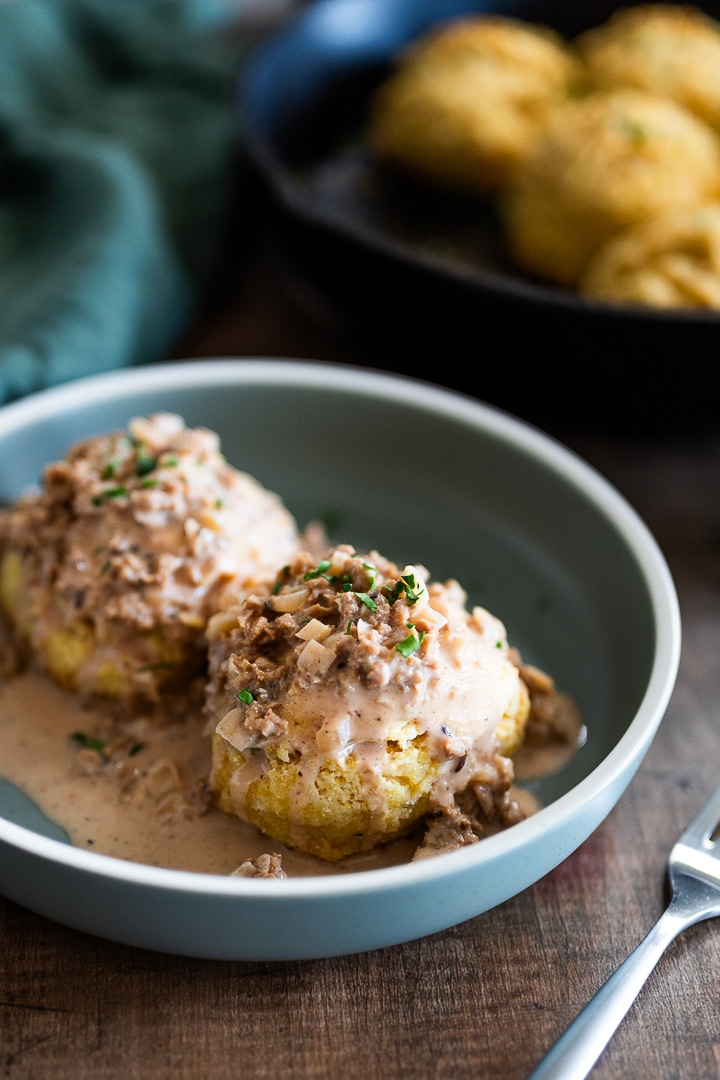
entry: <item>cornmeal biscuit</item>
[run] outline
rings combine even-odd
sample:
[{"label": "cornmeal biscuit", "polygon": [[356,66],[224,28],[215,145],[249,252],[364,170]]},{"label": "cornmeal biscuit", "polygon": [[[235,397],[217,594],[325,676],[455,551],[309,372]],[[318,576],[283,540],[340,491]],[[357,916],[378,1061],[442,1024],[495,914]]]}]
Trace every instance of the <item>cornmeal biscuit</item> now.
[{"label": "cornmeal biscuit", "polygon": [[669,211],[645,220],[607,242],[591,260],[579,284],[580,292],[586,296],[603,300],[668,309],[685,308],[720,310],[720,203],[701,207]]},{"label": "cornmeal biscuit", "polygon": [[503,201],[502,208],[509,248],[518,265],[535,274],[568,285],[576,284],[591,256],[611,237],[657,212],[712,201],[720,192],[720,141],[712,128],[676,104],[639,91],[617,90],[559,106],[551,113],[534,150],[517,174],[516,183]]},{"label": "cornmeal biscuit", "polygon": [[228,464],[220,451],[218,435],[204,428],[188,429],[180,417],[166,412],[132,420],[127,430],[92,438],[70,448],[66,457],[45,467],[40,489],[26,495],[0,515],[0,607],[20,647],[61,685],[87,699],[96,695],[128,703],[158,703],[168,691],[184,695],[206,666],[205,625],[228,583],[255,585],[298,549],[296,524],[277,496]]},{"label": "cornmeal biscuit", "polygon": [[530,694],[508,644],[504,624],[482,608],[466,610],[466,595],[457,582],[426,584],[425,571],[413,566],[399,567],[378,553],[358,554],[353,547],[341,544],[319,561],[303,553],[279,573],[275,582],[212,618],[208,627],[210,676],[205,704],[214,746],[210,786],[220,807],[288,846],[333,862],[406,833],[427,814],[454,821],[456,795],[475,789],[486,799],[503,800],[513,778],[510,756],[523,740],[530,709]]},{"label": "cornmeal biscuit", "polygon": [[716,128],[720,128],[720,24],[693,6],[677,6],[665,4],[643,4],[618,10],[606,23],[579,36],[576,45],[586,64],[594,86],[601,91],[622,87],[638,89],[675,101]]},{"label": "cornmeal biscuit", "polygon": [[396,71],[377,91],[370,110],[367,140],[379,158],[400,166],[434,184],[482,195],[505,188],[532,144],[539,124],[551,107],[575,93],[584,84],[583,69],[570,46],[551,30],[496,15],[458,20],[435,29],[414,44],[399,58]]}]

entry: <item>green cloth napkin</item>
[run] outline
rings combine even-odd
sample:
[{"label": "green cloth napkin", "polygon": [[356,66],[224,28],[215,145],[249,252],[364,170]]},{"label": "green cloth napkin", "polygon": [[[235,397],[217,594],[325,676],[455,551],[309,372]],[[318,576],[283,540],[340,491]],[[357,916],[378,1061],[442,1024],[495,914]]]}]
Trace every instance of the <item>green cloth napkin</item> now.
[{"label": "green cloth napkin", "polygon": [[86,374],[162,359],[191,317],[218,253],[233,159],[232,89],[241,50],[239,36],[224,32],[231,17],[238,18],[238,0],[72,0],[0,0],[0,403]]}]

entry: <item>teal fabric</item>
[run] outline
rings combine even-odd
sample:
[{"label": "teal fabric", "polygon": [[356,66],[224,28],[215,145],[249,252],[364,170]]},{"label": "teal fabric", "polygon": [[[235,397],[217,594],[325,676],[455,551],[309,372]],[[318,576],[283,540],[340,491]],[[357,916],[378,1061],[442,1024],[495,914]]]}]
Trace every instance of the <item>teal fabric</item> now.
[{"label": "teal fabric", "polygon": [[0,403],[87,374],[162,359],[191,318],[219,251],[233,162],[232,88],[241,52],[239,36],[224,32],[232,9],[220,0],[0,0]]}]

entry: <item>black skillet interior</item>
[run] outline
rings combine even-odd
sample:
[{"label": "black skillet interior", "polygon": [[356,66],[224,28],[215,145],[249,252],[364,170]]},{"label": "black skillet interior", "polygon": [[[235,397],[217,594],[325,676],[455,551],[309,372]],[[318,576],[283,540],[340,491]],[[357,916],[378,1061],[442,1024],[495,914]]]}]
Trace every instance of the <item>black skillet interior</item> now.
[{"label": "black skillet interior", "polygon": [[[394,57],[405,44],[437,22],[473,12],[493,11],[553,27],[568,38],[607,19],[619,5],[611,0],[499,0],[313,0],[252,56],[238,86],[238,127],[250,171],[264,199],[265,227],[272,232],[296,294],[313,298],[344,322],[361,359],[370,354],[389,370],[429,378],[532,418],[572,411],[595,422],[632,426],[691,426],[715,420],[706,385],[711,363],[720,351],[720,316],[712,313],[670,312],[623,308],[583,301],[570,291],[526,278],[509,262],[492,206],[426,189],[378,167],[363,142],[369,95],[389,71]],[[720,18],[720,2],[696,5]]]}]

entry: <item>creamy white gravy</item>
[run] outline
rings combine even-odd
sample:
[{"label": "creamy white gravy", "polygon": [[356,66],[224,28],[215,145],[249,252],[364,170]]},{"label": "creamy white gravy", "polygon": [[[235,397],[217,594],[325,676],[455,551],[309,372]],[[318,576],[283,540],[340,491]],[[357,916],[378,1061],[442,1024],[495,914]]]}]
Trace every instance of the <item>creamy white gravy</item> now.
[{"label": "creamy white gravy", "polygon": [[[348,873],[409,862],[418,840],[409,838],[333,864],[289,850],[240,820],[202,802],[196,797],[208,773],[210,746],[200,717],[161,727],[140,718],[127,727],[128,749],[102,768],[92,768],[93,751],[80,750],[74,734],[90,735],[103,728],[103,716],[79,705],[77,699],[31,670],[0,684],[0,775],[24,792],[46,816],[64,829],[73,845],[107,855],[152,866],[230,875],[240,864],[268,852],[281,854],[283,868],[289,877]],[[574,749],[573,743],[541,751],[534,769],[532,749],[522,754],[522,777],[553,771]],[[530,795],[519,791],[515,792],[526,814],[539,809]],[[181,790],[167,794],[166,774],[176,768]]]}]

